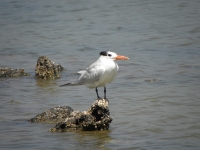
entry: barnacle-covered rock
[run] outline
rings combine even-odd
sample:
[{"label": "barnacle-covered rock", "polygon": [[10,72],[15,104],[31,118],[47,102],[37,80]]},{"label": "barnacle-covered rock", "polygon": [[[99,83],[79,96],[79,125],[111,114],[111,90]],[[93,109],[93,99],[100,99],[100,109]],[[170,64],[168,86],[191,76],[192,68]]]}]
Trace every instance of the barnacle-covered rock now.
[{"label": "barnacle-covered rock", "polygon": [[49,58],[45,56],[40,56],[37,61],[36,67],[35,70],[35,75],[37,78],[46,79],[56,79],[60,77],[60,71],[63,71],[64,70],[64,66],[63,68],[60,64],[55,64],[53,61],[49,60]]},{"label": "barnacle-covered rock", "polygon": [[57,123],[55,127],[50,130],[51,131],[65,131],[70,130],[68,131],[75,130],[92,130],[91,127],[94,123],[95,117],[91,115],[84,111],[85,112],[75,111],[71,113],[64,121]]},{"label": "barnacle-covered rock", "polygon": [[15,77],[26,76],[30,76],[30,74],[29,74],[25,72],[24,73],[24,69],[19,69],[5,68],[0,68],[0,77]]},{"label": "barnacle-covered rock", "polygon": [[94,102],[88,111],[78,112],[80,111],[75,111],[70,114],[64,121],[60,122],[53,128],[49,131],[60,131],[77,130],[87,131],[100,130],[108,130],[109,128],[109,124],[111,123],[112,119],[110,116],[109,110],[108,107],[108,101],[105,99],[99,99]]},{"label": "barnacle-covered rock", "polygon": [[52,108],[40,114],[33,118],[29,119],[29,121],[34,122],[48,121],[49,122],[54,122],[58,123],[49,131],[55,132],[53,131],[69,131],[76,130],[74,131],[80,130],[84,131],[103,130],[108,130],[109,128],[109,124],[111,123],[112,119],[109,112],[108,105],[108,101],[105,99],[99,99],[94,102],[91,106],[88,111],[81,111],[83,112],[77,111],[73,111],[73,109],[67,106],[62,106],[64,107],[59,106],[54,108]]},{"label": "barnacle-covered rock", "polygon": [[42,113],[37,115],[33,118],[29,119],[30,122],[45,122],[43,121],[55,122],[55,123],[65,120],[65,118],[67,118],[73,111],[74,110],[70,107],[66,106],[57,106],[57,107],[49,109]]}]

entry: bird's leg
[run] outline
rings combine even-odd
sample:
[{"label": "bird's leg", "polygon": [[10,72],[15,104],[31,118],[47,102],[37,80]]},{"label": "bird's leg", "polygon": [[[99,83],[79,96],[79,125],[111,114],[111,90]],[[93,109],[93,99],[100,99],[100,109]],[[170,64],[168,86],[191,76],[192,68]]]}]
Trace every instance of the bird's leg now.
[{"label": "bird's leg", "polygon": [[109,101],[106,97],[106,87],[104,85],[104,101],[105,99],[108,103]]},{"label": "bird's leg", "polygon": [[98,92],[97,86],[96,89],[97,98],[100,99]]},{"label": "bird's leg", "polygon": [[104,99],[106,99],[106,87],[104,85]]}]

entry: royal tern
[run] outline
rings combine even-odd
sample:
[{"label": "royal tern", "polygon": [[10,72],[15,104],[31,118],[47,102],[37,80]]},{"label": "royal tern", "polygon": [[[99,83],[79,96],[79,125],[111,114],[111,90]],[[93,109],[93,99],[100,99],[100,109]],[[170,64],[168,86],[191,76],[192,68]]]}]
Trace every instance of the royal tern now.
[{"label": "royal tern", "polygon": [[85,70],[82,70],[77,73],[80,74],[80,77],[74,81],[73,82],[61,85],[60,86],[60,87],[65,86],[85,85],[89,88],[95,88],[98,100],[99,98],[100,100],[97,87],[103,87],[104,85],[104,99],[106,99],[106,84],[110,83],[114,78],[119,68],[115,60],[128,60],[129,58],[125,56],[119,55],[116,54],[116,53],[108,51],[102,51],[101,53],[100,51],[100,56],[98,60],[91,65]]}]

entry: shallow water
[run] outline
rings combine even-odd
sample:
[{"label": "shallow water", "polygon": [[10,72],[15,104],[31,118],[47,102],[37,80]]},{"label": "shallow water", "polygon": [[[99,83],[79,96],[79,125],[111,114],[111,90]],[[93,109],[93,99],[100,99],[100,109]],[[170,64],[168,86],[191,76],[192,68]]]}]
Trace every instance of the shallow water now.
[{"label": "shallow water", "polygon": [[[23,68],[32,76],[16,78],[0,78],[0,125],[1,129],[0,144],[0,149],[126,149],[200,149],[200,129],[200,49],[200,10],[198,1],[157,1],[153,0],[107,1],[73,0],[45,1],[2,0],[0,7],[0,67]],[[47,131],[55,124],[39,123],[30,123],[26,120],[48,109],[60,105],[68,105],[75,110],[86,111],[95,100],[96,96],[95,91],[82,86],[58,88],[58,86],[69,81],[73,78],[73,74],[79,70],[84,69],[98,58],[99,51],[108,50],[130,57],[130,61],[119,61],[120,70],[115,80],[107,86],[107,93],[111,115],[113,119],[109,131],[51,133]],[[40,55],[46,55],[56,63],[60,63],[67,69],[62,74],[61,78],[56,80],[34,80],[34,71],[37,59]],[[99,93],[103,96],[103,89],[99,87]]]}]

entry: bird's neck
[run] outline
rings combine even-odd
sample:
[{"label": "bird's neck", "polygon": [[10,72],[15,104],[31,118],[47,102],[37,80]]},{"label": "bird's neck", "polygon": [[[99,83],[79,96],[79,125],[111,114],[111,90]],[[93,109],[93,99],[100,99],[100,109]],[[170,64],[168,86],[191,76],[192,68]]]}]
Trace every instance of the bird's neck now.
[{"label": "bird's neck", "polygon": [[100,56],[99,60],[103,62],[114,62],[114,60],[110,59],[109,59],[106,57]]},{"label": "bird's neck", "polygon": [[116,62],[114,60],[106,58],[101,56],[99,59],[100,62],[106,66],[113,66],[113,67],[117,66]]}]

